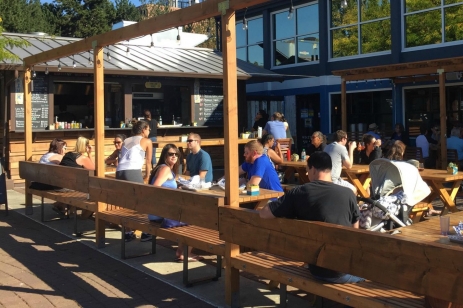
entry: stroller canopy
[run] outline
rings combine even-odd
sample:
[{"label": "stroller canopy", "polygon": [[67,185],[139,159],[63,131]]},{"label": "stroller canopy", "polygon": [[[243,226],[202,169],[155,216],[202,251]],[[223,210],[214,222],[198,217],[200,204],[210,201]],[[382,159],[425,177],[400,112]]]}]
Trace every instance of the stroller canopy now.
[{"label": "stroller canopy", "polygon": [[369,167],[371,179],[372,196],[375,198],[390,194],[397,187],[402,186],[402,187],[406,200],[404,200],[406,204],[413,206],[430,194],[430,188],[422,179],[417,168],[409,163],[401,161],[391,161],[387,159],[376,159],[370,163]]}]

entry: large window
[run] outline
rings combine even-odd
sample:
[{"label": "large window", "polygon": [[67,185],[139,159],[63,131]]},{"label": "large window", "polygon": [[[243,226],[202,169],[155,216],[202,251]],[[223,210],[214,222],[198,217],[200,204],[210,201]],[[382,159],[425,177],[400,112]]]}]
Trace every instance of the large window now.
[{"label": "large window", "polygon": [[237,54],[237,58],[248,62],[260,67],[264,67],[263,42],[263,22],[262,17],[258,17],[247,21],[247,30],[243,29],[243,22],[236,23]]},{"label": "large window", "polygon": [[360,55],[386,51],[391,50],[391,33],[390,10],[390,0],[330,0],[330,10],[331,14],[330,23],[331,51],[331,57],[334,58]]},{"label": "large window", "polygon": [[463,0],[404,0],[404,10],[405,48],[444,43],[463,40]]},{"label": "large window", "polygon": [[288,10],[273,14],[272,24],[273,26],[273,65],[277,66],[311,62],[319,60],[319,40],[318,3],[300,7],[296,7],[293,16],[289,17]]}]

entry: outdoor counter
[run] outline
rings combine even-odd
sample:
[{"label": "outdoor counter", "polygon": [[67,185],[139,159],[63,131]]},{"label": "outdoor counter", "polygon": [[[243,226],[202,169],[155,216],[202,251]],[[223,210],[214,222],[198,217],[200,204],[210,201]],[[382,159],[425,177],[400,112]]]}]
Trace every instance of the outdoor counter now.
[{"label": "outdoor counter", "polygon": [[[83,128],[81,129],[38,130],[33,130],[32,137],[32,161],[38,161],[42,155],[47,152],[51,141],[55,138],[64,139],[67,143],[67,151],[73,151],[77,138],[80,136],[90,139],[90,144],[95,146],[94,137],[94,128]],[[8,133],[8,139],[5,145],[5,162],[4,166],[11,179],[15,185],[20,186],[25,182],[19,176],[19,161],[24,160],[25,155],[24,132],[22,131]],[[204,139],[217,138],[223,138],[223,127],[216,127],[212,128],[204,126],[161,127],[158,130],[158,141],[167,141],[178,142],[182,135],[186,135],[192,132],[197,133]],[[115,150],[113,142],[114,138],[117,134],[124,134],[129,137],[131,134],[131,128],[105,128],[104,150],[105,156],[108,156]],[[210,148],[205,150],[210,152],[214,167],[223,166],[223,150]],[[161,149],[157,149],[157,154],[160,155]]]}]

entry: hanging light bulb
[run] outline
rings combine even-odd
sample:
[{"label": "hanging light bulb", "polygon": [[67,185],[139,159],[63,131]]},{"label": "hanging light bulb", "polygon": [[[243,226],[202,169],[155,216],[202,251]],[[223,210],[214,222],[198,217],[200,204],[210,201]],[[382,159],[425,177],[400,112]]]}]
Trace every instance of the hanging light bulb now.
[{"label": "hanging light bulb", "polygon": [[211,28],[209,27],[207,27],[206,34],[209,38],[211,35]]},{"label": "hanging light bulb", "polygon": [[177,26],[178,34],[176,39],[178,44],[180,44],[181,40],[179,29]]},{"label": "hanging light bulb", "polygon": [[292,0],[291,0],[291,4],[289,9],[287,18],[290,19],[292,19],[294,11],[294,9],[293,5]]},{"label": "hanging light bulb", "polygon": [[109,49],[108,48],[107,55],[107,60],[110,61],[111,61],[111,57]]},{"label": "hanging light bulb", "polygon": [[153,48],[154,46],[153,38],[152,34],[150,34],[151,38],[151,41],[150,48]]},{"label": "hanging light bulb", "polygon": [[347,7],[348,3],[347,5],[347,0],[341,0],[341,8],[343,8],[343,9]]},{"label": "hanging light bulb", "polygon": [[74,58],[74,54],[73,56],[73,63],[72,64],[73,68],[76,68],[77,64],[76,66],[76,62]]},{"label": "hanging light bulb", "polygon": [[33,65],[32,68],[32,78],[35,78],[36,77],[36,73]]},{"label": "hanging light bulb", "polygon": [[130,49],[128,45],[126,51],[126,56],[130,56],[131,52],[130,53]]},{"label": "hanging light bulb", "polygon": [[93,61],[92,60],[91,55],[89,55],[88,60],[88,65],[93,65]]},{"label": "hanging light bulb", "polygon": [[49,73],[48,65],[46,64],[47,65],[45,71],[45,75],[48,75]]},{"label": "hanging light bulb", "polygon": [[61,72],[61,67],[62,69],[61,65],[60,60],[57,68],[59,72],[60,70]]},{"label": "hanging light bulb", "polygon": [[242,24],[242,28],[245,32],[248,28],[248,25],[246,17],[246,13],[248,8],[246,8],[243,18]]}]

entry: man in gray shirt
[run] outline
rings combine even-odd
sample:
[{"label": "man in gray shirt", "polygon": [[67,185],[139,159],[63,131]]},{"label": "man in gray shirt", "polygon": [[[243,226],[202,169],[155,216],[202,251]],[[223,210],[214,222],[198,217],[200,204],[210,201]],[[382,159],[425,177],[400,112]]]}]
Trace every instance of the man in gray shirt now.
[{"label": "man in gray shirt", "polygon": [[330,155],[332,162],[332,166],[331,175],[333,183],[350,188],[356,195],[357,191],[356,188],[350,183],[341,179],[341,172],[343,166],[350,170],[353,164],[353,152],[357,145],[355,141],[349,142],[349,153],[346,148],[347,138],[347,133],[339,129],[334,135],[335,141],[325,147],[324,151]]}]

